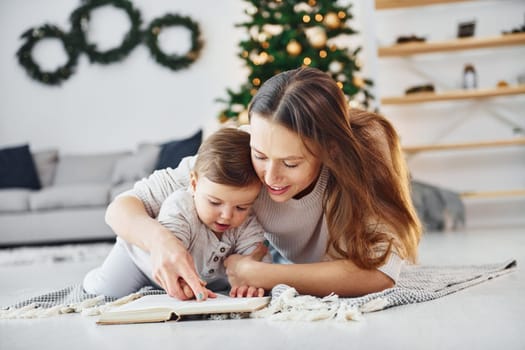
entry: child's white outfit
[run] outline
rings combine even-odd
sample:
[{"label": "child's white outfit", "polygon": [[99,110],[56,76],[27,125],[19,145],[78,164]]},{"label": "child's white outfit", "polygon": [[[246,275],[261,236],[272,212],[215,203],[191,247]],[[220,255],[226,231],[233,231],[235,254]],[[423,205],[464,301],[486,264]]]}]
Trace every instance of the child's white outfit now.
[{"label": "child's white outfit", "polygon": [[[228,290],[229,286],[223,263],[226,257],[232,254],[249,254],[256,248],[257,244],[264,241],[265,231],[254,215],[249,215],[240,227],[229,229],[223,233],[220,240],[209,228],[200,221],[196,211],[191,191],[186,187],[173,192],[163,203],[157,218],[160,223],[171,231],[181,241],[193,258],[197,272],[203,280],[207,282],[207,288],[216,291]],[[160,288],[152,278],[152,265],[149,253],[117,237],[117,242],[101,267],[94,269],[86,275],[83,285],[85,292],[117,297],[125,296],[147,285],[153,285]],[[263,260],[271,263],[271,257],[268,253]]]}]

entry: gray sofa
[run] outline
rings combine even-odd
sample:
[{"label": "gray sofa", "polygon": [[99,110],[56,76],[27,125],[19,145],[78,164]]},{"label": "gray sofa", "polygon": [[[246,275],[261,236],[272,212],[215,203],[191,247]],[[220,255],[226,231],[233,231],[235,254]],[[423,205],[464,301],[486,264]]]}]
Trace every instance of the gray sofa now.
[{"label": "gray sofa", "polygon": [[152,172],[155,166],[161,147],[157,145],[147,144],[138,147],[135,152],[117,152],[101,154],[62,155],[56,150],[48,150],[31,153],[40,182],[41,188],[37,190],[22,188],[0,188],[0,246],[68,242],[113,239],[114,235],[104,220],[105,209],[112,199],[120,193],[131,188],[134,182]]}]

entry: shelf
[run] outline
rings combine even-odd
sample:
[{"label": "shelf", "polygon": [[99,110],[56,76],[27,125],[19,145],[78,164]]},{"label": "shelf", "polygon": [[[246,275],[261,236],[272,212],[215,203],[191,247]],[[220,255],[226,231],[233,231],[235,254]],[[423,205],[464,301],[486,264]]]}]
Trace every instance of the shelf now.
[{"label": "shelf", "polygon": [[467,0],[375,0],[375,6],[377,10],[386,9],[401,8],[408,7],[412,7],[428,5],[440,4],[460,2],[469,1]]},{"label": "shelf", "polygon": [[426,92],[410,94],[404,96],[394,97],[386,97],[381,99],[381,103],[384,105],[393,105],[408,104],[429,102],[446,101],[468,99],[479,99],[503,96],[517,95],[525,93],[525,85],[516,85],[518,86],[499,87],[488,89],[464,90],[456,90],[438,93]]},{"label": "shelf", "polygon": [[378,48],[378,53],[379,57],[388,57],[407,56],[417,54],[451,51],[486,48],[491,47],[506,46],[521,45],[525,44],[525,33],[516,33],[514,34],[510,34],[491,37],[482,37],[484,38],[473,37],[463,38],[445,41],[423,42],[413,42]]},{"label": "shelf", "polygon": [[403,151],[406,153],[415,153],[425,151],[441,151],[446,150],[467,149],[489,147],[513,146],[518,145],[525,145],[525,137],[520,138],[511,139],[503,140],[496,140],[492,141],[474,142],[465,143],[447,144],[433,145],[413,146],[403,147]]},{"label": "shelf", "polygon": [[502,197],[517,196],[525,196],[525,189],[516,189],[514,190],[510,190],[488,191],[473,191],[463,192],[459,194],[463,199],[494,198]]}]

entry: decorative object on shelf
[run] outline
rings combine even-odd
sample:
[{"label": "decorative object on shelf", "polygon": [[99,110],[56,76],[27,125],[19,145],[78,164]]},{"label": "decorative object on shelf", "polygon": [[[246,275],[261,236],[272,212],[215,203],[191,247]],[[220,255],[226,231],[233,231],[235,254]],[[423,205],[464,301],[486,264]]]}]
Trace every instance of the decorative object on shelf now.
[{"label": "decorative object on shelf", "polygon": [[525,73],[518,75],[517,79],[518,83],[518,84],[523,85],[525,85]]},{"label": "decorative object on shelf", "polygon": [[[330,0],[278,1],[245,0],[245,19],[236,26],[245,29],[246,36],[239,43],[239,56],[248,70],[248,78],[235,89],[226,89],[225,97],[216,99],[225,105],[218,114],[218,120],[223,123],[241,124],[246,122],[246,109],[253,96],[264,82],[279,72],[305,66],[315,67],[329,74],[336,82],[346,97],[349,105],[361,108],[371,108],[373,97],[371,91],[372,81],[361,75],[362,66],[358,60],[361,48],[352,45],[347,38],[356,32],[350,25],[352,4]],[[353,79],[357,75],[362,79]]]},{"label": "decorative object on shelf", "polygon": [[411,35],[409,36],[401,36],[397,38],[396,43],[399,44],[413,42],[425,42],[426,40],[426,38],[417,36],[415,35]]},{"label": "decorative object on shelf", "polygon": [[[147,32],[143,33],[140,29],[142,23],[140,12],[134,8],[132,3],[127,0],[82,0],[82,5],[74,10],[70,17],[72,28],[71,33],[66,33],[54,25],[46,24],[40,27],[32,28],[24,32],[20,37],[26,40],[17,52],[18,61],[27,72],[30,77],[47,85],[59,85],[64,80],[68,79],[73,73],[80,53],[85,52],[88,56],[91,62],[109,64],[121,60],[129,54],[137,45],[143,41],[148,45],[152,55],[157,62],[173,70],[185,69],[198,58],[203,45],[200,36],[200,31],[197,23],[186,17],[170,14],[154,19],[148,28]],[[102,52],[97,50],[96,45],[88,42],[86,36],[88,30],[90,13],[97,7],[111,5],[125,11],[129,18],[131,27],[124,37],[122,42],[118,47]],[[33,60],[32,51],[35,45],[41,40],[47,38],[55,38],[61,41],[68,56],[68,61],[54,71],[42,71],[39,65]],[[162,28],[167,26],[183,26],[191,32],[191,48],[184,56],[168,55],[161,51],[157,42],[157,37]]]},{"label": "decorative object on shelf", "polygon": [[[144,34],[144,40],[155,60],[160,64],[173,70],[177,70],[188,67],[191,64],[198,58],[203,45],[202,41],[200,38],[200,30],[198,24],[190,19],[191,18],[174,14],[168,14],[152,21],[148,28]],[[159,47],[158,42],[158,37],[164,27],[182,26],[191,32],[191,46],[188,52],[182,55],[164,53]]]},{"label": "decorative object on shelf", "polygon": [[[91,0],[83,2],[84,4],[72,12],[70,17],[72,28],[72,34],[77,39],[80,46],[84,52],[88,55],[90,62],[94,62],[107,64],[119,61],[126,57],[142,40],[142,35],[140,30],[140,26],[142,22],[140,12],[134,8],[132,3],[127,0]],[[105,5],[111,5],[125,11],[130,21],[131,25],[130,29],[119,46],[105,51],[99,51],[96,44],[89,43],[86,37],[89,27],[89,23],[90,13],[94,10]]]},{"label": "decorative object on shelf", "polygon": [[431,93],[435,92],[435,89],[433,84],[423,84],[425,85],[420,85],[411,87],[405,90],[405,94],[410,94],[419,93],[426,92],[424,93],[433,92]]},{"label": "decorative object on shelf", "polygon": [[471,64],[466,64],[464,67],[463,74],[462,87],[465,89],[475,89],[478,87],[477,80],[477,74],[475,69],[473,65]]},{"label": "decorative object on shelf", "polygon": [[508,31],[504,31],[501,33],[505,35],[521,33],[525,32],[525,22],[524,20],[524,24],[517,28],[513,28],[512,30]]},{"label": "decorative object on shelf", "polygon": [[[72,37],[53,25],[46,24],[40,27],[31,28],[22,34],[21,38],[25,39],[25,43],[20,48],[17,53],[19,63],[23,66],[30,77],[45,84],[52,85],[59,85],[63,81],[67,79],[73,74],[78,58],[80,52]],[[50,38],[57,39],[61,41],[68,58],[67,62],[53,71],[43,71],[37,63],[33,60],[32,52],[35,45],[42,40]]]},{"label": "decorative object on shelf", "polygon": [[508,87],[509,85],[507,81],[503,80],[499,80],[497,83],[497,87],[499,88],[504,87]]},{"label": "decorative object on shelf", "polygon": [[474,36],[475,31],[476,21],[474,20],[470,20],[472,21],[460,22],[458,25],[458,30],[457,37],[460,38],[470,37]]}]

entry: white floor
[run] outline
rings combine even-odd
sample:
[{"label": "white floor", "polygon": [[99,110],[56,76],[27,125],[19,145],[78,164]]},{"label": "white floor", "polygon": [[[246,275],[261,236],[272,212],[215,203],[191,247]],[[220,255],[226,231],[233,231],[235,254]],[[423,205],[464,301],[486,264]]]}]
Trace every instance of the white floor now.
[{"label": "white floor", "polygon": [[[525,273],[521,267],[525,260],[525,228],[514,228],[467,232],[435,233],[426,234],[421,244],[420,257],[421,264],[444,265],[477,264],[501,262],[511,258],[518,259],[518,270],[514,272],[434,301],[398,307],[365,315],[364,321],[343,323],[332,321],[310,322],[274,322],[258,319],[215,321],[191,321],[156,324],[101,326],[95,325],[95,319],[74,314],[51,318],[28,320],[0,320],[0,350],[25,349],[81,350],[86,349],[115,349],[138,350],[170,348],[189,349],[367,349],[525,349]],[[0,305],[7,305],[28,297],[80,282],[85,272],[91,268],[90,264],[74,263],[8,268],[0,268]]]}]

